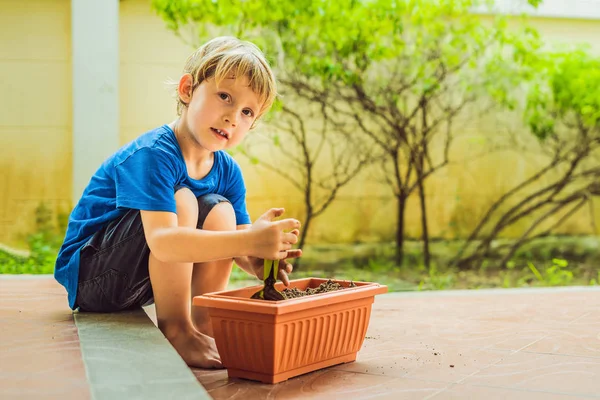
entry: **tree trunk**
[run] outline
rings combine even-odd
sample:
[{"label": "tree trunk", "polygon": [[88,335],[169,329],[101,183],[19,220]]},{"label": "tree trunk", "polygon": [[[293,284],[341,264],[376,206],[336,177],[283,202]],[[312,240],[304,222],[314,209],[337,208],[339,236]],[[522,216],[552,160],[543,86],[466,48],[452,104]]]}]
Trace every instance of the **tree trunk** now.
[{"label": "tree trunk", "polygon": [[[303,224],[300,229],[300,236],[297,249],[303,249],[306,239],[313,217],[313,213],[311,209],[307,209]],[[299,270],[301,262],[301,258],[296,258],[298,259],[292,260],[292,262],[295,270]]]},{"label": "tree trunk", "polygon": [[312,213],[308,213],[305,217],[304,222],[301,228],[300,233],[300,238],[298,243],[298,247],[299,249],[303,249],[305,243],[309,228],[311,224],[313,218]]},{"label": "tree trunk", "polygon": [[[430,266],[430,254],[429,241],[428,228],[426,206],[425,191],[424,184],[422,176],[422,168],[417,173],[418,184],[421,214],[422,233],[424,265],[429,272]],[[422,158],[420,163],[422,164]]]},{"label": "tree trunk", "polygon": [[398,268],[402,267],[403,262],[404,252],[404,244],[405,222],[406,196],[402,191],[397,197],[397,217],[396,240],[396,263]]},{"label": "tree trunk", "polygon": [[[554,202],[557,195],[562,194],[566,187],[574,181],[572,177],[577,167],[583,158],[580,152],[570,163],[569,169],[557,180],[528,195],[502,214],[496,220],[495,225],[483,236],[481,241],[469,255],[458,258],[455,264],[461,269],[473,269],[472,263],[475,262],[481,263],[489,254],[492,244],[505,229],[544,206]],[[494,210],[491,208],[485,218]],[[480,223],[477,229],[481,227],[483,223]]]},{"label": "tree trunk", "polygon": [[[426,203],[423,172],[424,170],[424,158],[427,153],[428,155],[428,148],[425,133],[424,133],[421,142],[421,148],[417,154],[416,160],[417,164],[416,170],[421,212],[422,235],[423,247],[423,255],[424,265],[428,272],[430,269],[430,259],[429,240],[427,220]],[[423,96],[420,103],[421,104],[422,114],[422,130],[425,132],[428,125],[427,120],[427,102]]]}]

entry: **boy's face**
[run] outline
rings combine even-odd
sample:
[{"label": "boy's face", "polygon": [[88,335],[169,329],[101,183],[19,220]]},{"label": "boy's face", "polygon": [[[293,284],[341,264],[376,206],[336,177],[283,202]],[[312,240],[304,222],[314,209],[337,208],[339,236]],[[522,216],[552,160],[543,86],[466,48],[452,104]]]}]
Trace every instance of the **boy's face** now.
[{"label": "boy's face", "polygon": [[192,93],[191,99],[182,99],[188,102],[188,106],[182,114],[182,119],[193,141],[205,149],[212,152],[233,147],[239,144],[252,126],[260,109],[260,100],[258,95],[251,90],[247,77],[242,77],[238,79],[225,79],[217,86],[214,78],[203,81]]}]

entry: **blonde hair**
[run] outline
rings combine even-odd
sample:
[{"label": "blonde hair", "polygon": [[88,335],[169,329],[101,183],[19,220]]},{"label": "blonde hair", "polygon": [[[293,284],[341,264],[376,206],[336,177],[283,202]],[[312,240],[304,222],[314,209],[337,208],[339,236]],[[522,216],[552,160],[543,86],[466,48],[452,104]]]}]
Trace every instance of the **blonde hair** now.
[{"label": "blonde hair", "polygon": [[[270,109],[277,95],[276,82],[274,74],[267,62],[264,55],[258,47],[252,43],[228,36],[214,38],[203,45],[190,55],[186,62],[183,73],[191,75],[193,79],[192,92],[204,81],[214,77],[217,85],[224,79],[233,77],[238,78],[244,76],[248,78],[251,90],[257,94],[262,104],[261,108],[257,115],[257,119]],[[187,105],[177,94],[176,82],[172,82],[175,87],[175,93],[177,101],[177,112],[179,116]]]}]

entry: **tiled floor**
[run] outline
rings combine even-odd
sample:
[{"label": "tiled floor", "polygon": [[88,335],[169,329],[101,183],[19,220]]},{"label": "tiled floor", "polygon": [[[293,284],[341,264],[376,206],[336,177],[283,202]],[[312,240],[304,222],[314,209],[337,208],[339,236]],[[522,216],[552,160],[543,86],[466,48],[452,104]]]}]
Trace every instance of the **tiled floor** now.
[{"label": "tiled floor", "polygon": [[462,399],[547,399],[600,398],[600,290],[584,288],[554,289],[390,294],[376,299],[366,340],[356,362],[335,367],[304,376],[273,386],[238,380],[228,380],[225,371],[194,371],[213,399],[290,398],[317,398]]},{"label": "tiled floor", "polygon": [[[600,287],[489,291],[409,293],[384,295],[376,298],[367,337],[356,362],[318,371],[275,385],[269,385],[228,378],[225,371],[193,371],[213,399],[290,399],[294,398],[353,399],[381,398],[400,399],[553,399],[600,398]],[[38,398],[85,399],[91,395],[80,352],[77,332],[61,289],[49,278],[9,279],[0,278],[0,398]]]},{"label": "tiled floor", "polygon": [[79,338],[71,311],[66,305],[66,295],[63,288],[48,278],[8,279],[0,275],[0,399],[90,399],[84,364],[81,357]]}]

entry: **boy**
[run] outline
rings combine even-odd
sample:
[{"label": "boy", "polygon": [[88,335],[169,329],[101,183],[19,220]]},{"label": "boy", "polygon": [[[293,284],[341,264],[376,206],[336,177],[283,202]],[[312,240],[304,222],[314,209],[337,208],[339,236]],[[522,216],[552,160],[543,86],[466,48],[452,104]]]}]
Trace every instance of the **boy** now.
[{"label": "boy", "polygon": [[262,277],[262,258],[280,260],[280,279],[288,284],[287,274],[293,269],[284,259],[299,257],[302,250],[292,250],[292,245],[297,242],[299,221],[292,219],[271,221],[283,213],[283,209],[270,209],[252,225],[246,207],[244,181],[238,164],[223,150],[236,146],[264,113],[272,106],[276,93],[274,75],[260,50],[252,44],[230,37],[220,37],[209,41],[190,56],[177,86],[178,120],[150,131],[120,149],[105,161],[92,178],[70,217],[65,239],[56,261],[55,278],[67,289],[70,308],[83,311],[112,312],[155,303],[159,328],[188,365],[206,368],[221,366],[206,308],[191,307],[192,296],[225,289],[234,262],[247,272]]}]

